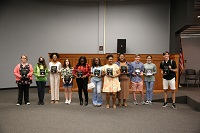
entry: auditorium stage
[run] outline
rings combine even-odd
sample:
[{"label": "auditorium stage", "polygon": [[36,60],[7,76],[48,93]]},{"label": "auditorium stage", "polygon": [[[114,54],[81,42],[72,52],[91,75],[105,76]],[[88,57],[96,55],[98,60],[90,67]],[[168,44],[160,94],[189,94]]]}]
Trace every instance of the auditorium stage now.
[{"label": "auditorium stage", "polygon": [[[44,133],[63,133],[70,132],[75,133],[79,132],[83,133],[87,132],[96,133],[108,132],[109,133],[122,133],[120,132],[127,133],[132,132],[139,133],[137,132],[147,133],[167,133],[171,132],[178,133],[199,133],[200,129],[200,113],[199,108],[195,108],[191,105],[197,103],[198,107],[200,103],[200,89],[196,88],[186,88],[184,87],[179,89],[177,93],[177,109],[171,109],[171,103],[169,103],[167,108],[162,107],[163,98],[163,94],[154,94],[154,100],[153,105],[142,105],[140,104],[136,106],[132,104],[132,95],[129,95],[128,103],[128,107],[118,107],[115,109],[109,108],[111,109],[105,109],[105,94],[103,94],[104,105],[101,107],[92,107],[91,101],[92,93],[89,94],[89,105],[85,107],[86,106],[80,106],[79,104],[77,92],[74,91],[71,105],[64,104],[64,95],[62,91],[60,94],[60,102],[57,104],[50,104],[50,94],[48,93],[45,94],[45,105],[37,105],[38,100],[37,97],[37,92],[36,88],[30,88],[30,99],[31,105],[16,106],[17,93],[17,89],[7,90],[0,90],[0,133],[33,133],[37,132]],[[140,98],[138,94],[138,101]]]}]

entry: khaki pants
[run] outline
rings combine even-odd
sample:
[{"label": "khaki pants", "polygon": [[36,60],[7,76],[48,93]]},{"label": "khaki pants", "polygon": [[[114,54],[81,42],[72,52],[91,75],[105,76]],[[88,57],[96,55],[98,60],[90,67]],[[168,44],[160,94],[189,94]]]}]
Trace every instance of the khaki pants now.
[{"label": "khaki pants", "polygon": [[58,74],[50,74],[50,80],[51,94],[51,100],[59,100],[59,93],[60,79],[60,75]]}]

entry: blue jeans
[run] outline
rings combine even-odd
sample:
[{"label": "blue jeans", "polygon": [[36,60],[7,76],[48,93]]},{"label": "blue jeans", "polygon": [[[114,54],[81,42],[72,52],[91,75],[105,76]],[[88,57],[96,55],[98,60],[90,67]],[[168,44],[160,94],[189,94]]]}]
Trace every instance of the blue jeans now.
[{"label": "blue jeans", "polygon": [[146,87],[146,100],[151,101],[152,101],[153,93],[154,81],[150,82],[145,81]]},{"label": "blue jeans", "polygon": [[92,81],[95,85],[95,88],[93,88],[93,105],[102,105],[103,100],[102,102],[101,90],[102,86],[102,81],[100,80],[101,81],[96,81],[91,78],[91,83]]}]

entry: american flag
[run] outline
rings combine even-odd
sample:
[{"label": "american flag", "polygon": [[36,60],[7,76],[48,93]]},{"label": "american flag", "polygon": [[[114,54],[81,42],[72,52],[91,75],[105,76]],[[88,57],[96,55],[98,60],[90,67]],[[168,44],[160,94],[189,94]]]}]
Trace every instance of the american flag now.
[{"label": "american flag", "polygon": [[180,43],[180,51],[179,64],[179,72],[181,76],[184,70],[184,59],[182,47],[181,40]]}]

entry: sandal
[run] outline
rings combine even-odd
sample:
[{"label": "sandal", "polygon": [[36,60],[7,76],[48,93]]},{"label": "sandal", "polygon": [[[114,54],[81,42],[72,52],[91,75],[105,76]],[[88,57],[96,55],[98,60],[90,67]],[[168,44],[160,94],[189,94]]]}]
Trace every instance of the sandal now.
[{"label": "sandal", "polygon": [[128,105],[125,103],[123,103],[123,106],[127,107]]},{"label": "sandal", "polygon": [[107,109],[110,108],[109,104],[106,104],[106,107]]}]

